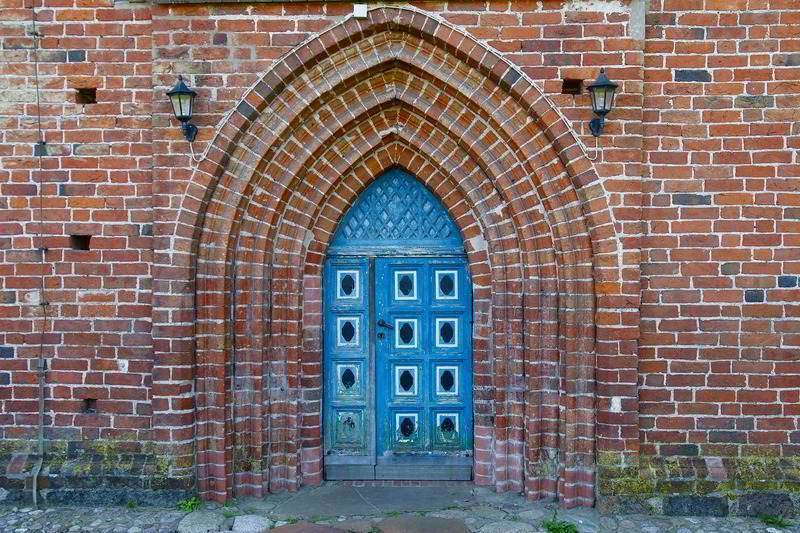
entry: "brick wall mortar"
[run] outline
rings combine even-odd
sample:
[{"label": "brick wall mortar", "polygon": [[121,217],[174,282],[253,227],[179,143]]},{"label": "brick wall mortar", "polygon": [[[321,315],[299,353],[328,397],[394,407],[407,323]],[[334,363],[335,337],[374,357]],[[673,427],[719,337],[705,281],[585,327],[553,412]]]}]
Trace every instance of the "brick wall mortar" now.
[{"label": "brick wall mortar", "polygon": [[[560,2],[427,3],[418,5],[498,52],[531,78],[591,149],[589,98],[560,94],[562,77],[592,80],[602,65],[622,87],[593,164],[601,182],[581,190],[592,209],[600,200],[610,207],[601,236],[615,235],[616,250],[595,249],[596,321],[605,328],[597,337],[597,450],[626,454],[633,463],[638,452],[658,457],[796,455],[800,434],[797,421],[796,307],[798,266],[797,127],[800,57],[797,14],[785,0],[741,0],[735,9],[714,0],[688,4],[679,0],[652,0],[647,14],[645,42],[632,40],[628,8],[573,11]],[[173,442],[171,475],[193,475],[193,296],[183,280],[191,275],[191,237],[195,220],[176,220],[188,193],[200,204],[205,193],[187,190],[194,166],[164,94],[181,72],[198,92],[196,154],[203,154],[216,132],[225,137],[232,112],[257,79],[298,44],[345,19],[351,4],[242,4],[54,3],[36,2],[42,49],[39,53],[45,135],[48,144],[43,179],[48,293],[54,318],[45,346],[51,365],[47,423],[49,438]],[[0,384],[6,375],[11,386],[0,388],[0,439],[25,437],[35,429],[34,362],[39,340],[34,324],[37,274],[32,235],[37,223],[33,83],[29,3],[4,4],[0,32],[1,82],[5,97],[0,104],[0,351]],[[68,234],[94,234],[91,251],[68,250]],[[75,105],[76,88],[97,87],[98,104]],[[99,414],[82,414],[83,399],[98,397]]]}]

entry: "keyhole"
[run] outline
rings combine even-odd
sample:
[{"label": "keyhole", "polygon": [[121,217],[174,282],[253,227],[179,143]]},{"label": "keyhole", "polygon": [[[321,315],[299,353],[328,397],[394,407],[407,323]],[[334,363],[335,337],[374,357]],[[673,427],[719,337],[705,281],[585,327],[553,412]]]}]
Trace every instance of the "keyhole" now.
[{"label": "keyhole", "polygon": [[380,340],[384,339],[384,333],[380,332],[376,335],[378,340]]}]

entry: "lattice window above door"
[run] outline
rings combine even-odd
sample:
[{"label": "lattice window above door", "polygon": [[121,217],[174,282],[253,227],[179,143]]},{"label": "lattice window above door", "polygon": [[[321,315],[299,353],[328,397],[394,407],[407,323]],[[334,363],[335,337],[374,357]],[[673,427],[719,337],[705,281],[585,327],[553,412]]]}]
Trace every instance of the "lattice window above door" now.
[{"label": "lattice window above door", "polygon": [[386,172],[367,188],[349,210],[339,224],[331,246],[332,251],[364,247],[390,249],[420,247],[449,248],[453,251],[464,252],[458,229],[441,203],[419,180],[399,169],[393,169]]}]

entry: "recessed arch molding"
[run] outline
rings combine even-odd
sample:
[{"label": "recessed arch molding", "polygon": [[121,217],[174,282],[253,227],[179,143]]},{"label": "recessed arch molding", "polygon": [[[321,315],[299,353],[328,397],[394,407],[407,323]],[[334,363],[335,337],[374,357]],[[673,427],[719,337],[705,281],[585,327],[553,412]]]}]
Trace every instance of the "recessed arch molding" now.
[{"label": "recessed arch molding", "polygon": [[[382,7],[370,10],[366,19],[350,18],[310,40],[274,64],[231,112],[188,183],[176,220],[164,222],[169,237],[156,271],[154,330],[156,353],[153,390],[155,429],[165,443],[194,435],[194,449],[186,453],[185,464],[194,468],[202,497],[219,500],[318,483],[322,480],[322,265],[340,220],[371,182],[388,169],[399,167],[421,180],[443,203],[462,236],[474,285],[473,365],[475,437],[475,483],[526,493],[531,498],[558,498],[565,507],[594,503],[596,452],[618,445],[626,430],[603,410],[612,388],[598,363],[611,365],[625,343],[607,319],[598,325],[598,310],[623,312],[625,305],[617,239],[602,184],[566,122],[528,78],[493,51],[437,19],[413,9]],[[190,333],[173,324],[192,321]]]}]

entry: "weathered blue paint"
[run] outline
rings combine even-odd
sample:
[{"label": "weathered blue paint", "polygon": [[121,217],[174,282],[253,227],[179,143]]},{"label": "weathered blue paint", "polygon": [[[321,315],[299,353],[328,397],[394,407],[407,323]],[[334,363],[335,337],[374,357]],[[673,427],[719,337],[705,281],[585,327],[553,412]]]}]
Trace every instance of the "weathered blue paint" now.
[{"label": "weathered blue paint", "polygon": [[464,258],[376,258],[376,317],[380,324],[376,338],[377,455],[382,456],[400,453],[418,454],[432,452],[464,453],[472,450],[471,289]]},{"label": "weathered blue paint", "polygon": [[326,282],[324,293],[325,320],[324,329],[324,396],[325,408],[324,419],[326,451],[350,457],[360,456],[371,465],[373,454],[368,429],[373,426],[373,391],[369,376],[371,372],[370,355],[370,310],[369,263],[367,258],[341,258],[328,260],[325,267],[324,278]]},{"label": "weathered blue paint", "polygon": [[323,273],[324,333],[323,337],[324,407],[323,424],[326,470],[345,477],[367,478],[379,457],[405,457],[438,455],[465,456],[472,451],[472,303],[471,284],[459,231],[438,199],[418,180],[402,170],[392,168],[365,190],[338,226]]}]

